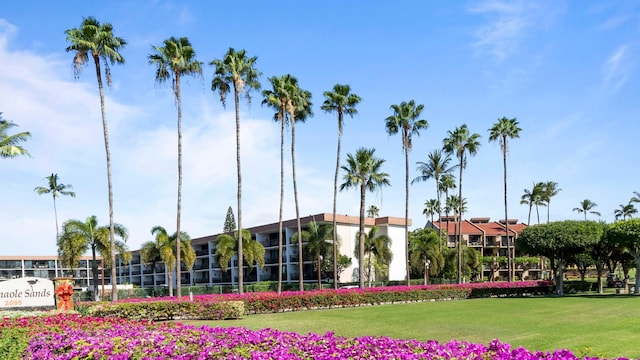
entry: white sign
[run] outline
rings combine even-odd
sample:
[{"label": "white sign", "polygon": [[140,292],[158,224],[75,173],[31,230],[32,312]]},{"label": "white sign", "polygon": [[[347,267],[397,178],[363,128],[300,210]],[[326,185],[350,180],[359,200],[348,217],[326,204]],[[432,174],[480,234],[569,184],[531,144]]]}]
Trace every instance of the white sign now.
[{"label": "white sign", "polygon": [[54,285],[53,281],[45,278],[25,277],[0,282],[0,309],[27,307],[51,307],[55,306],[54,289]]}]

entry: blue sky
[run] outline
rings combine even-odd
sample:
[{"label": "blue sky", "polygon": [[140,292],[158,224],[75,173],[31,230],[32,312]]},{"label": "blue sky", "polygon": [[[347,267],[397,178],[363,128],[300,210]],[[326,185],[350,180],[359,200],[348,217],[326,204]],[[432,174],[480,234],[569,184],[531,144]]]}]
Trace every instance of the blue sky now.
[{"label": "blue sky", "polygon": [[[463,196],[468,200],[468,217],[503,218],[502,157],[498,143],[488,143],[488,130],[499,117],[517,117],[523,132],[509,144],[509,216],[527,222],[528,206],[518,204],[524,189],[539,181],[557,181],[562,191],[551,200],[550,220],[582,219],[573,209],[586,197],[597,203],[603,220],[613,221],[613,211],[639,190],[638,150],[640,22],[640,1],[573,1],[347,2],[338,0],[318,2],[278,1],[267,4],[259,1],[231,2],[175,1],[113,1],[102,3],[0,2],[0,113],[33,135],[26,145],[33,158],[3,160],[0,164],[3,191],[0,221],[4,236],[2,255],[55,255],[55,225],[51,196],[38,196],[32,188],[45,185],[44,176],[57,172],[62,183],[73,185],[77,198],[62,197],[57,201],[59,222],[96,215],[101,224],[108,224],[106,169],[97,86],[93,65],[87,66],[79,79],[74,79],[64,31],[79,26],[84,16],[113,24],[115,33],[129,42],[122,52],[127,64],[112,67],[113,88],[106,93],[113,166],[115,219],[129,229],[131,250],[151,239],[150,229],[157,224],[175,232],[177,181],[176,108],[169,87],[154,84],[154,69],[146,60],[151,48],[171,36],[190,38],[199,60],[207,64],[233,46],[257,57],[263,88],[268,88],[267,77],[289,73],[297,77],[301,87],[313,93],[314,117],[296,127],[297,169],[301,216],[331,211],[337,135],[336,116],[321,111],[322,93],[337,83],[349,84],[362,99],[356,118],[346,119],[341,158],[361,147],[375,147],[393,186],[367,194],[367,204],[379,206],[382,216],[404,216],[404,158],[399,135],[388,136],[383,125],[392,105],[412,99],[425,106],[422,116],[431,125],[414,139],[410,159],[411,178],[417,176],[415,162],[426,160],[428,152],[440,147],[447,131],[466,123],[472,132],[482,134],[480,149],[463,174]],[[225,110],[210,89],[213,68],[205,65],[203,78],[189,78],[183,85],[184,179],[182,228],[194,238],[221,232],[227,208],[236,204],[235,131],[232,106]],[[273,111],[260,106],[260,93],[255,93],[251,108],[242,103],[243,225],[254,226],[278,221],[279,177],[279,126],[272,121]],[[415,226],[424,226],[423,203],[436,195],[433,181],[411,185],[410,216]],[[357,215],[359,203],[357,190],[339,193],[337,213]],[[285,218],[295,216],[287,148]],[[541,208],[541,221],[546,221],[546,209]]]}]

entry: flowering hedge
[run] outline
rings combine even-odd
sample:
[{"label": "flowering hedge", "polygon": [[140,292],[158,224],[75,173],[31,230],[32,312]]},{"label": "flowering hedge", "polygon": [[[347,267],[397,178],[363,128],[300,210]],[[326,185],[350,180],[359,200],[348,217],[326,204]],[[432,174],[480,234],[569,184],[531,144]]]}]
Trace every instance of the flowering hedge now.
[{"label": "flowering hedge", "polygon": [[513,348],[508,344],[495,340],[486,345],[454,340],[447,343],[432,341],[398,340],[385,337],[369,337],[347,338],[328,333],[322,335],[309,333],[304,335],[268,329],[254,331],[243,328],[225,328],[197,327],[178,324],[160,324],[122,319],[104,319],[71,315],[60,315],[49,318],[37,317],[26,319],[6,319],[0,323],[0,334],[3,338],[8,329],[22,328],[31,335],[28,344],[17,358],[62,360],[71,359],[177,359],[181,360],[210,359],[433,359],[550,359],[579,359],[570,350],[559,350],[548,352],[533,352],[523,348]]},{"label": "flowering hedge", "polygon": [[[538,294],[547,294],[552,292],[553,283],[540,281],[526,281],[524,282],[499,282],[419,286],[399,286],[356,289],[350,289],[303,291],[289,291],[278,294],[274,292],[249,292],[242,294],[219,294],[195,295],[192,303],[188,297],[176,298],[145,298],[121,300],[116,303],[88,303],[90,316],[115,316],[142,319],[158,320],[179,318],[220,319],[238,318],[245,314],[269,313],[323,308],[346,307],[406,302],[464,299],[472,297],[507,296],[522,296]],[[244,303],[244,308],[239,307],[238,302]]]}]

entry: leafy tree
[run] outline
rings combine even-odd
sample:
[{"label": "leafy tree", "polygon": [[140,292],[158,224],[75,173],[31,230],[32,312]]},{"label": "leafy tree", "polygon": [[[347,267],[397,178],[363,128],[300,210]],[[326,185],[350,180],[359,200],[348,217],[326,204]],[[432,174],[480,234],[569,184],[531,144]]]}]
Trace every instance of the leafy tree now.
[{"label": "leafy tree", "polygon": [[[239,98],[243,93],[249,105],[251,102],[251,91],[259,89],[261,85],[258,79],[262,73],[254,67],[258,57],[247,57],[244,49],[237,51],[230,47],[222,59],[214,59],[209,64],[215,66],[214,76],[212,82],[211,88],[213,92],[219,91],[221,103],[226,109],[226,95],[233,89],[234,96],[236,131],[236,152],[237,174],[237,194],[238,226],[233,223],[234,227],[230,230],[224,230],[227,232],[242,228],[242,205],[241,207],[242,193],[241,159],[240,146],[240,123]],[[242,274],[243,270],[241,266],[239,269],[239,292],[243,294],[243,278]],[[242,243],[240,243],[238,250],[241,258],[243,254]]]},{"label": "leafy tree", "polygon": [[11,135],[7,134],[8,129],[17,125],[9,121],[2,118],[2,114],[0,111],[0,158],[12,158],[18,156],[30,156],[27,150],[18,144],[26,141],[31,136],[29,132],[22,132]]},{"label": "leafy tree", "polygon": [[608,226],[607,230],[605,235],[610,242],[617,245],[619,247],[626,247],[634,258],[636,268],[634,292],[636,294],[640,294],[640,219],[629,219],[616,222]]},{"label": "leafy tree", "polygon": [[[307,243],[307,250],[311,258],[316,258],[317,262],[316,267],[318,275],[318,288],[321,289],[321,278],[322,260],[326,258],[329,251],[330,243],[333,244],[332,236],[333,232],[331,224],[319,224],[312,220],[308,225],[308,229],[302,231],[302,240]],[[292,240],[298,239],[297,234],[294,234]]]},{"label": "leafy tree", "polygon": [[405,154],[405,255],[406,277],[407,285],[410,285],[409,243],[408,227],[409,191],[409,153],[412,148],[412,139],[413,135],[419,136],[419,131],[428,128],[429,125],[427,121],[419,118],[424,107],[423,104],[416,105],[413,99],[408,102],[402,102],[398,104],[391,105],[391,110],[393,110],[393,114],[385,119],[385,127],[389,136],[401,132],[403,153]]},{"label": "leafy tree", "polygon": [[[417,162],[417,169],[420,175],[412,180],[412,184],[415,182],[426,181],[432,178],[435,180],[436,184],[437,204],[441,204],[441,194],[443,190],[441,187],[441,177],[448,175],[455,169],[457,165],[449,166],[451,159],[449,155],[444,153],[441,149],[436,149],[428,154],[428,162]],[[439,207],[436,211],[441,219],[441,210]],[[441,235],[441,229],[439,228],[439,235]]]},{"label": "leafy tree", "polygon": [[546,181],[548,182],[543,183],[543,187],[542,200],[546,205],[547,209],[547,223],[549,222],[550,210],[549,212],[550,206],[550,202],[551,198],[557,195],[562,189],[559,188],[557,182],[550,181]]},{"label": "leafy tree", "polygon": [[[539,205],[544,205],[543,200],[544,184],[541,182],[539,182],[534,184],[531,190],[524,189],[524,193],[521,197],[520,204],[525,204],[529,206],[529,209],[527,225],[530,225],[531,212],[534,205],[535,205],[537,210]],[[539,223],[539,212],[538,214],[538,225]]]},{"label": "leafy tree", "polygon": [[[358,95],[352,93],[349,85],[335,84],[332,91],[325,91],[323,94],[325,98],[321,108],[324,112],[331,113],[337,113],[338,119],[338,135],[336,157],[336,165],[334,177],[332,224],[333,230],[333,239],[337,239],[337,222],[336,218],[337,214],[337,202],[338,178],[340,166],[341,140],[343,131],[344,115],[346,114],[353,118],[357,113],[356,106],[360,103],[361,99]],[[337,269],[338,263],[338,249],[335,242],[333,243],[334,290],[338,288],[338,273]],[[370,217],[378,216],[373,213],[368,211]]]},{"label": "leafy tree", "polygon": [[360,233],[359,246],[359,287],[364,289],[364,262],[365,252],[364,229],[366,194],[367,191],[374,192],[377,188],[390,185],[388,174],[380,170],[385,160],[378,158],[374,155],[376,149],[359,148],[354,155],[347,154],[346,164],[341,167],[345,173],[343,178],[344,182],[340,185],[340,191],[351,188],[359,188],[360,192],[359,235]]},{"label": "leafy tree", "polygon": [[351,258],[346,255],[339,255],[338,258],[338,269],[337,278],[340,279],[341,275],[344,271],[345,269],[349,268],[352,264],[352,258]]},{"label": "leafy tree", "polygon": [[48,186],[44,187],[39,186],[34,188],[34,191],[40,195],[45,194],[51,194],[53,198],[54,213],[55,217],[56,231],[56,240],[59,235],[58,220],[57,216],[56,199],[59,195],[63,195],[68,196],[75,197],[75,192],[71,191],[73,185],[67,185],[58,183],[59,178],[57,174],[52,174],[44,179],[47,180]]},{"label": "leafy tree", "polygon": [[387,234],[379,234],[377,225],[372,227],[367,234],[366,231],[362,238],[358,232],[355,239],[356,247],[354,250],[354,256],[359,260],[359,242],[361,238],[364,239],[365,255],[367,262],[367,271],[368,287],[371,287],[373,278],[372,269],[374,265],[381,266],[388,266],[392,260],[393,254],[390,248],[392,240]]},{"label": "leafy tree", "polygon": [[458,275],[458,264],[462,264],[461,268],[462,272],[462,277],[473,279],[479,278],[481,273],[482,257],[479,251],[465,245],[462,245],[462,249],[461,253],[462,257],[460,261],[458,259],[458,250],[451,248],[444,248],[442,254],[445,260],[445,265],[442,271],[442,275],[446,278],[456,278]]},{"label": "leafy tree", "polygon": [[[459,160],[458,170],[459,169],[458,189],[459,191],[458,198],[463,200],[462,193],[462,175],[463,171],[466,167],[468,156],[474,156],[480,146],[479,138],[482,137],[476,133],[471,134],[466,124],[461,125],[463,126],[457,127],[452,131],[448,131],[448,135],[443,141],[443,150],[448,154],[455,154]],[[458,218],[458,283],[462,282],[462,263],[461,232],[461,218]],[[460,206],[462,206],[462,202],[460,202]]]},{"label": "leafy tree", "polygon": [[591,245],[588,249],[588,253],[593,260],[597,273],[597,284],[599,293],[603,293],[603,285],[602,278],[605,268],[612,258],[616,250],[616,245],[609,241],[606,236],[608,225],[602,222],[600,222],[604,228],[603,235],[599,240],[599,241]]},{"label": "leafy tree", "polygon": [[595,265],[595,261],[588,250],[585,252],[579,253],[574,255],[572,262],[575,264],[580,276],[581,281],[584,282],[585,280],[586,273],[588,269]]},{"label": "leafy tree", "polygon": [[[80,27],[66,30],[66,40],[71,44],[66,48],[67,52],[75,52],[73,60],[75,77],[78,78],[84,65],[92,58],[94,63],[99,92],[107,166],[108,193],[109,205],[109,220],[111,256],[111,262],[115,264],[116,245],[115,240],[115,227],[113,217],[113,192],[111,168],[111,158],[108,127],[101,69],[101,60],[105,67],[105,76],[108,87],[112,86],[112,79],[109,64],[124,64],[124,58],[119,52],[127,43],[124,39],[114,35],[111,23],[101,23],[92,17],[83,18]],[[115,280],[117,275],[115,266],[111,268],[112,290],[112,301],[117,301],[117,285]]]},{"label": "leafy tree", "polygon": [[[177,275],[178,279],[177,284],[177,296],[181,297],[181,271],[180,267],[181,259],[181,217],[182,183],[182,112],[181,89],[181,80],[183,76],[202,76],[202,63],[196,60],[196,53],[187,37],[177,38],[171,37],[163,41],[163,46],[152,46],[153,53],[148,56],[149,64],[156,66],[156,73],[155,78],[156,82],[162,84],[171,80],[172,88],[177,106],[178,158],[178,188],[177,203],[176,232],[176,263],[178,264]],[[238,211],[239,223],[241,220],[241,210],[239,206]]]},{"label": "leafy tree", "polygon": [[591,221],[578,221],[566,220],[568,221],[555,222],[526,227],[516,240],[516,246],[523,252],[530,255],[545,256],[550,260],[556,282],[556,289],[559,296],[563,296],[563,280],[564,266],[572,261],[574,255],[583,252],[590,246],[597,243],[600,239],[604,230],[604,226],[599,223]]},{"label": "leafy tree", "polygon": [[444,267],[445,260],[441,252],[441,247],[442,239],[440,235],[432,229],[416,229],[410,233],[410,255],[411,265],[413,269],[419,271],[424,268],[425,275],[424,277],[425,281],[424,285],[427,285],[427,268],[425,264],[429,261],[428,271],[430,275],[435,275],[440,273]]},{"label": "leafy tree", "polygon": [[235,231],[237,229],[235,219],[232,208],[233,207],[229,206],[227,212],[225,220],[223,232],[228,233]]},{"label": "leafy tree", "polygon": [[[155,241],[150,241],[146,242],[141,245],[141,259],[143,263],[154,263],[161,260],[165,265],[165,270],[168,276],[169,296],[173,296],[173,270],[176,266],[177,284],[181,284],[181,264],[184,263],[189,272],[195,263],[196,254],[191,244],[191,238],[184,230],[180,236],[176,233],[169,235],[165,228],[161,226],[154,226],[151,230],[151,234],[155,237]],[[178,261],[177,249],[181,249],[182,258]]]},{"label": "leafy tree", "polygon": [[598,205],[592,201],[588,199],[585,199],[580,202],[580,206],[578,207],[573,208],[573,211],[575,211],[579,213],[584,213],[584,219],[586,222],[587,218],[587,213],[589,213],[597,215],[597,216],[601,216],[602,215],[598,212],[592,209],[596,207]]},{"label": "leafy tree", "polygon": [[[76,267],[83,253],[90,249],[92,254],[92,268],[94,300],[98,299],[98,286],[96,252],[100,254],[105,260],[105,266],[111,268],[115,268],[114,264],[111,260],[110,231],[109,227],[105,226],[98,226],[96,215],[92,215],[84,221],[76,220],[69,220],[63,223],[63,231],[58,240],[58,253],[64,266],[69,267]],[[116,235],[122,240],[116,240],[115,244],[116,252],[121,255],[125,263],[129,262],[131,256],[125,243],[128,238],[128,232],[126,228],[119,224],[114,224]],[[114,277],[111,282],[116,282]]]},{"label": "leafy tree", "polygon": [[[243,229],[242,234],[242,246],[244,250],[242,254],[243,261],[238,260],[238,268],[244,267],[243,263],[246,263],[250,269],[253,269],[255,262],[261,269],[265,263],[264,257],[265,253],[264,245],[252,238],[251,234],[248,229]],[[238,233],[236,230],[233,236],[226,234],[219,235],[216,239],[216,249],[214,257],[224,272],[228,271],[230,260],[237,254],[239,258],[239,248]],[[241,283],[239,277],[239,285]]]},{"label": "leafy tree", "polygon": [[507,193],[507,163],[508,139],[519,138],[519,134],[522,129],[518,126],[519,124],[516,118],[510,119],[502,116],[489,130],[489,141],[498,141],[500,145],[503,157],[503,172],[504,194],[505,231],[505,235],[507,239],[508,278],[509,283],[513,280],[513,270],[512,259],[514,255],[511,250],[512,244],[509,234],[508,208]]}]

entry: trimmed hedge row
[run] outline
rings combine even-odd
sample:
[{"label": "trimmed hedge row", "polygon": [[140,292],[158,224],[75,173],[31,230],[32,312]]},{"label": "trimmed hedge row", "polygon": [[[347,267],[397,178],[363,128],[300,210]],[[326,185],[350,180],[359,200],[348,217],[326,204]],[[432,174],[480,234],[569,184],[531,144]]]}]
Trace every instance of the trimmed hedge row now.
[{"label": "trimmed hedge row", "polygon": [[245,303],[241,301],[198,301],[180,300],[176,299],[174,300],[161,300],[142,302],[136,302],[98,303],[95,305],[90,305],[87,310],[87,315],[98,317],[113,317],[126,318],[136,320],[151,320],[156,321],[160,320],[187,319],[215,320],[236,319],[241,318],[245,313]]}]

